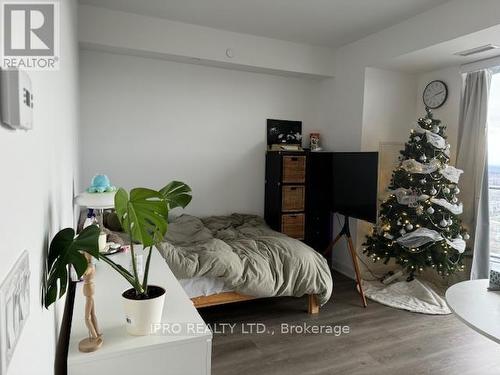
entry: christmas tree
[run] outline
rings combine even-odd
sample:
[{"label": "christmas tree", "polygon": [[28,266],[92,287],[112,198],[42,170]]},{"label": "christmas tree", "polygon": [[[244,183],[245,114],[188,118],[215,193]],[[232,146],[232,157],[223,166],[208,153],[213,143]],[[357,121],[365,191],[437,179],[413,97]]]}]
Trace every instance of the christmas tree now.
[{"label": "christmas tree", "polygon": [[390,194],[381,205],[378,222],[364,244],[364,253],[375,262],[382,261],[387,264],[393,258],[409,275],[409,281],[418,273],[427,268],[435,269],[443,277],[464,269],[462,258],[469,236],[462,226],[459,216],[462,212],[462,205],[457,196],[460,191],[458,185],[459,178],[462,171],[449,165],[450,157],[450,146],[447,142],[445,132],[446,128],[439,119],[435,119],[428,108],[425,118],[420,118],[411,133],[409,140],[401,153],[399,166],[393,173],[389,188]]}]

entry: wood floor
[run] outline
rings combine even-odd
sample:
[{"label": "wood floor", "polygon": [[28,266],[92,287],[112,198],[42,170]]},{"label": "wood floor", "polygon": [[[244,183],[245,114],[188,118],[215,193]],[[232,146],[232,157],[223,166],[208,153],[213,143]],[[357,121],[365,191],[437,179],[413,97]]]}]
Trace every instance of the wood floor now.
[{"label": "wood floor", "polygon": [[[307,299],[279,298],[245,302],[201,310],[202,317],[221,332],[223,323],[236,323],[235,332],[214,333],[212,364],[212,375],[286,374],[290,375],[349,374],[389,375],[394,374],[442,374],[479,375],[500,374],[500,346],[478,334],[452,316],[431,316],[411,313],[389,308],[370,301],[367,309],[362,308],[352,281],[340,275],[335,275],[336,284],[332,300],[323,307],[317,317],[306,315]],[[349,325],[350,333],[336,337],[331,334],[281,334],[281,323],[317,325]],[[243,334],[241,323],[264,323],[267,334]],[[250,331],[250,324],[242,328]]]}]

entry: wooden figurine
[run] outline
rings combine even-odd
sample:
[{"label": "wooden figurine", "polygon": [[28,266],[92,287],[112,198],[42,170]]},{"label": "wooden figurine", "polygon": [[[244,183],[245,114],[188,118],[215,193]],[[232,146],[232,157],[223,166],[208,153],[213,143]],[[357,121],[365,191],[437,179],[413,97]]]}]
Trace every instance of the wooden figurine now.
[{"label": "wooden figurine", "polygon": [[102,334],[99,331],[95,310],[95,305],[93,297],[94,296],[95,288],[94,284],[95,266],[92,262],[92,257],[85,253],[85,256],[88,262],[88,266],[84,276],[83,294],[84,294],[86,300],[85,307],[85,323],[88,329],[89,336],[79,342],[79,350],[86,353],[96,351],[102,346],[103,342]]}]

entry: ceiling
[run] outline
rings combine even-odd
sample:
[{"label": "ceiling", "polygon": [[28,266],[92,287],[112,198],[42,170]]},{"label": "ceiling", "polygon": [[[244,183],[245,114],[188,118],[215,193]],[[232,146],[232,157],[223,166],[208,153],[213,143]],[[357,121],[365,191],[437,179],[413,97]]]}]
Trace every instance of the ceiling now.
[{"label": "ceiling", "polygon": [[104,7],[111,9],[157,17],[214,28],[303,43],[333,47],[339,47],[396,24],[448,1],[449,0],[80,0],[80,3]]},{"label": "ceiling", "polygon": [[455,55],[455,53],[489,44],[500,46],[500,24],[489,28],[454,39],[420,50],[409,53],[376,65],[383,68],[400,70],[412,73],[430,71],[449,66],[461,65],[498,56],[500,55],[500,49],[496,49],[464,57]]}]

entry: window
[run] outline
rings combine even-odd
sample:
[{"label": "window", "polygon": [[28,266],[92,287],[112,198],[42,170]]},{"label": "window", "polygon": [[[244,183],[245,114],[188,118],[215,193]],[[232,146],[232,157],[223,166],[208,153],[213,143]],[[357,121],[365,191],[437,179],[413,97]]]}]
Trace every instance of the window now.
[{"label": "window", "polygon": [[490,245],[491,261],[500,262],[500,74],[498,73],[493,75],[491,84],[488,114],[488,161],[489,183],[489,200],[490,222]]}]

